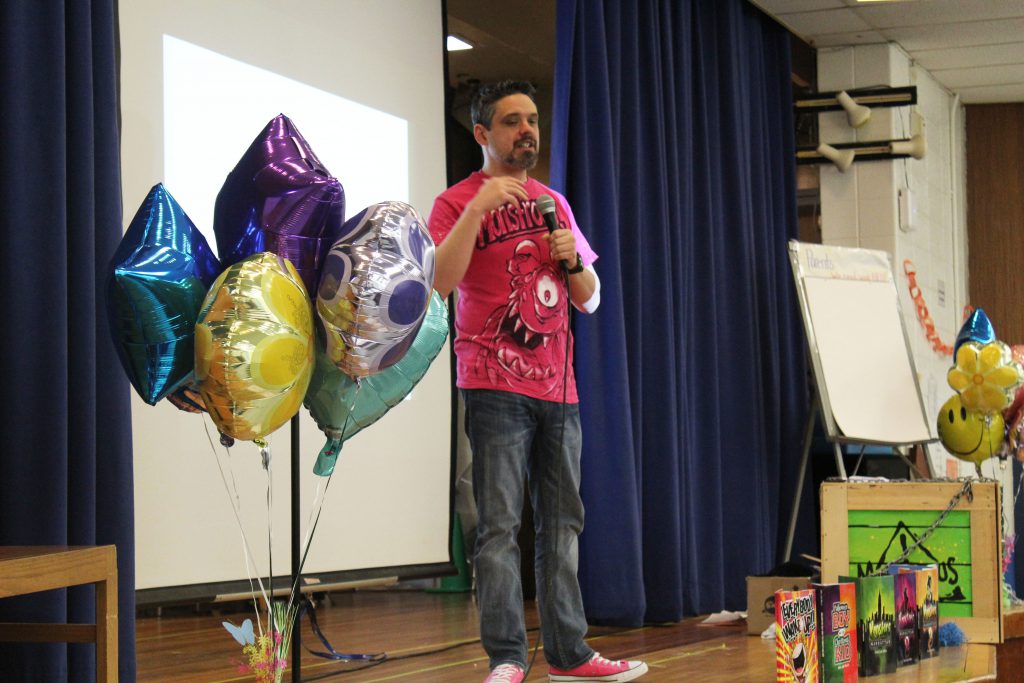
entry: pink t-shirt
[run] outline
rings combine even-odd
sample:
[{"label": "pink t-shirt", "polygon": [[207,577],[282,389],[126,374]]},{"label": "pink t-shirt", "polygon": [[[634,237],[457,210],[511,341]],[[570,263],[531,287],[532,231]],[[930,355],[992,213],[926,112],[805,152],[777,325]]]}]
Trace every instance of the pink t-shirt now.
[{"label": "pink t-shirt", "polygon": [[[550,261],[546,239],[547,229],[534,201],[539,195],[550,194],[555,200],[558,225],[572,230],[582,262],[588,266],[598,258],[579,229],[565,197],[529,177],[525,187],[530,201],[505,204],[483,218],[474,253],[464,278],[457,287],[456,328],[457,385],[462,388],[504,390],[548,401],[561,401],[569,299],[559,267]],[[488,176],[479,170],[437,197],[429,219],[429,228],[435,243],[441,244]],[[578,402],[572,363],[572,343],[570,334],[565,396],[568,403]]]}]

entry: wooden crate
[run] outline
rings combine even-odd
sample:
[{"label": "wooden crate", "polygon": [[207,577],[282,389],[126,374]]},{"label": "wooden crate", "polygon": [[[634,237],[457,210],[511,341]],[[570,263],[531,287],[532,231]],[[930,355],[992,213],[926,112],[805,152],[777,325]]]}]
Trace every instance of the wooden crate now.
[{"label": "wooden crate", "polygon": [[[869,483],[825,482],[821,486],[822,582],[833,582],[840,576],[857,576],[872,572],[878,565],[891,562],[933,522],[939,517],[962,487],[962,482],[897,482]],[[973,501],[963,496],[946,520],[905,562],[912,564],[938,564],[940,573],[939,607],[940,623],[953,620],[972,642],[999,643],[1003,642],[1001,587],[1002,523],[1000,489],[995,481],[973,481]]]}]

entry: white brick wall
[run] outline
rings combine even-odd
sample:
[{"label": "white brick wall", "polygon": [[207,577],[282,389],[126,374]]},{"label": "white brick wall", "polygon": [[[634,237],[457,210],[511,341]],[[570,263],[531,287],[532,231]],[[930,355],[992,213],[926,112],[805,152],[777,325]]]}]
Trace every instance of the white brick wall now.
[{"label": "white brick wall", "polygon": [[[913,133],[924,132],[928,151],[923,159],[857,162],[843,175],[827,162],[820,166],[822,233],[824,243],[887,250],[892,256],[904,319],[926,407],[933,420],[942,404],[953,392],[945,380],[953,358],[934,352],[918,319],[903,267],[904,259],[912,260],[926,304],[942,341],[952,345],[961,324],[963,307],[967,304],[964,117],[959,101],[925,70],[913,64],[904,51],[896,43],[818,49],[818,87],[821,92],[877,86],[917,86],[918,103],[912,107],[875,108],[868,124],[856,130],[847,125],[845,112],[819,114],[819,142],[835,143],[909,138]],[[940,444],[930,446],[933,470],[939,477],[951,472],[963,477],[974,474],[974,466],[949,457]],[[901,189],[908,189],[917,209],[908,230],[900,229],[898,197]],[[1000,478],[1007,487],[1010,476],[992,459],[983,466],[984,475]],[[1009,488],[1004,488],[1004,499],[1013,500]]]}]

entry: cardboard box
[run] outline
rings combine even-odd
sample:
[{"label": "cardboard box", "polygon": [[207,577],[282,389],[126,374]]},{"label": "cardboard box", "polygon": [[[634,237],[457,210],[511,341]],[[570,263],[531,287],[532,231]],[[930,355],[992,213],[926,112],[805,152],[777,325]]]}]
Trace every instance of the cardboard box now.
[{"label": "cardboard box", "polygon": [[759,635],[771,624],[775,622],[775,592],[779,590],[795,591],[807,588],[810,579],[805,577],[762,576],[747,576],[747,614],[748,634]]}]

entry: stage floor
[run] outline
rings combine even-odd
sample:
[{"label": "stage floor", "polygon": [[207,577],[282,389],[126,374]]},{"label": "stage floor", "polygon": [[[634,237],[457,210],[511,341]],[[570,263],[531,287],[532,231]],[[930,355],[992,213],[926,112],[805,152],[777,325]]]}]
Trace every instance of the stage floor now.
[{"label": "stage floor", "polygon": [[[477,639],[476,609],[470,594],[429,594],[417,591],[368,590],[335,593],[316,610],[322,630],[337,651],[348,653],[388,653],[388,662],[356,672],[364,664],[331,662],[304,652],[301,664],[301,680],[416,683],[479,683],[487,674],[487,659]],[[616,659],[643,658],[651,670],[641,680],[647,683],[751,683],[775,681],[774,644],[746,634],[745,622],[723,626],[700,626],[698,617],[675,624],[631,629],[592,627],[588,643],[606,657]],[[137,626],[138,680],[150,683],[181,681],[204,683],[253,680],[237,671],[242,650],[220,624],[224,619],[238,624],[251,614],[251,606],[222,605],[220,614],[198,613],[183,608],[165,609],[160,617],[138,617]],[[881,683],[978,681],[995,680],[995,651],[992,646],[973,645],[944,649],[942,657],[900,670],[895,674],[867,679]],[[527,682],[547,681],[547,666],[540,652]],[[303,645],[322,651],[305,620],[302,629]],[[527,609],[531,646],[537,638],[535,611],[531,603]]]}]

